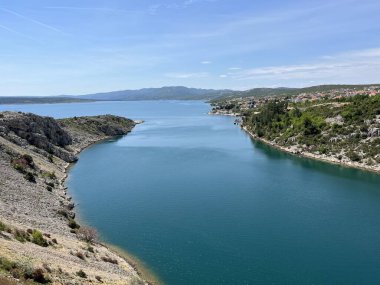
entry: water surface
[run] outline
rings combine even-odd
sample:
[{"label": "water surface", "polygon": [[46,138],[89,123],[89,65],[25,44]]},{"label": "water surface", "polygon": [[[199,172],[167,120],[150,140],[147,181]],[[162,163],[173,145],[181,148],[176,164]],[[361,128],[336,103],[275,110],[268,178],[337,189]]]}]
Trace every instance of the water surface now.
[{"label": "water surface", "polygon": [[344,284],[380,284],[380,175],[365,172],[292,156],[253,141],[233,123],[233,118],[207,115],[210,106],[201,102],[159,102],[117,102],[40,105],[0,106],[1,109],[14,109],[61,117],[108,113],[146,120],[144,124],[139,125],[127,136],[96,145],[84,151],[71,171],[68,183],[71,192],[79,204],[80,216],[100,231],[104,239],[125,249],[143,260],[167,284]]}]

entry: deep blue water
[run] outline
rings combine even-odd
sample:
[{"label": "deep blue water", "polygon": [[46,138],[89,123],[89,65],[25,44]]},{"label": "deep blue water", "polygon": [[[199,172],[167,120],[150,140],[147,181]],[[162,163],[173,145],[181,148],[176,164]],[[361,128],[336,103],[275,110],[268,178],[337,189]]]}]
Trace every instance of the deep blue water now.
[{"label": "deep blue water", "polygon": [[98,228],[104,239],[122,247],[142,260],[167,284],[366,284],[380,284],[380,175],[341,167],[289,155],[253,141],[233,123],[233,118],[207,115],[210,106],[201,102],[104,102],[106,103],[0,106],[0,109],[14,109],[61,117],[110,113],[146,121],[126,136],[95,145],[81,153],[79,162],[72,168],[68,183],[71,192],[79,204],[80,216],[88,223]]}]

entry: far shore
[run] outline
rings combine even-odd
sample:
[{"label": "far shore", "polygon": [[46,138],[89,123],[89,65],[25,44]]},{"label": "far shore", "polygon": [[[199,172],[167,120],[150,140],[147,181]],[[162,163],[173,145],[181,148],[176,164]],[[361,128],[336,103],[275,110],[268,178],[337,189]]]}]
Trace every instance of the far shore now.
[{"label": "far shore", "polygon": [[[338,165],[344,167],[358,169],[365,171],[374,172],[372,173],[380,174],[380,167],[366,166],[361,164],[361,163],[349,161],[341,161],[334,157],[330,157],[325,155],[320,155],[312,153],[306,152],[300,152],[295,150],[290,147],[283,147],[265,139],[259,137],[248,130],[246,126],[241,125],[241,127],[245,132],[249,134],[252,139],[259,141],[265,144],[284,152],[301,157],[317,160],[328,163]],[[234,113],[213,112],[209,112],[209,115],[215,115],[236,117],[240,117],[240,114]]]},{"label": "far shore", "polygon": [[248,130],[245,126],[240,126],[244,131],[249,134],[252,139],[259,141],[268,145],[281,151],[287,152],[287,153],[301,157],[317,160],[324,162],[341,166],[349,168],[353,168],[380,174],[380,168],[377,168],[369,166],[364,166],[359,163],[355,162],[350,162],[340,161],[333,157],[329,157],[325,155],[320,155],[312,153],[306,152],[298,152],[293,150],[293,149],[281,146],[269,141],[259,137]]}]

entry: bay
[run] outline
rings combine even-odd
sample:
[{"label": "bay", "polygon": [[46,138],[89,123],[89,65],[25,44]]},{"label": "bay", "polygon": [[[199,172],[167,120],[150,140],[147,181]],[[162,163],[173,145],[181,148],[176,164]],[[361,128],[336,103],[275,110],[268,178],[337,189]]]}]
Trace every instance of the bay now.
[{"label": "bay", "polygon": [[135,102],[106,102],[42,105],[1,105],[0,109],[26,111],[57,118],[108,113],[145,121],[126,136],[94,145],[81,153],[79,162],[70,170],[68,186],[77,203],[80,218],[97,228],[105,240],[126,250],[140,259],[167,284],[376,284],[380,282],[380,175],[293,156],[254,141],[238,127],[233,124],[234,118],[207,115],[210,105],[197,101],[141,101]]}]

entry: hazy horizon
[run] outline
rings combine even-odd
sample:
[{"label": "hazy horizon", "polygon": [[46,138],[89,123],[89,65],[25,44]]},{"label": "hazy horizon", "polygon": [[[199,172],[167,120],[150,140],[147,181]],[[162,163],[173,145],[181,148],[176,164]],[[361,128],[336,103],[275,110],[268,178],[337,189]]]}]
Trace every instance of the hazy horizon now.
[{"label": "hazy horizon", "polygon": [[93,95],[98,94],[118,92],[129,91],[139,91],[145,89],[150,89],[173,88],[180,88],[197,89],[223,91],[221,90],[238,91],[248,91],[254,89],[287,89],[285,88],[291,89],[295,88],[299,89],[318,86],[333,85],[346,85],[369,86],[367,85],[379,86],[380,83],[357,84],[335,84],[333,83],[329,84],[312,85],[295,87],[290,86],[268,87],[262,86],[264,87],[256,87],[242,90],[232,89],[224,89],[204,88],[184,86],[171,86],[149,87],[145,87],[138,89],[129,89],[113,90],[98,92],[89,93],[75,94],[62,94],[40,95],[10,95],[12,96],[0,94],[0,97],[50,97],[71,96],[78,96]]}]

